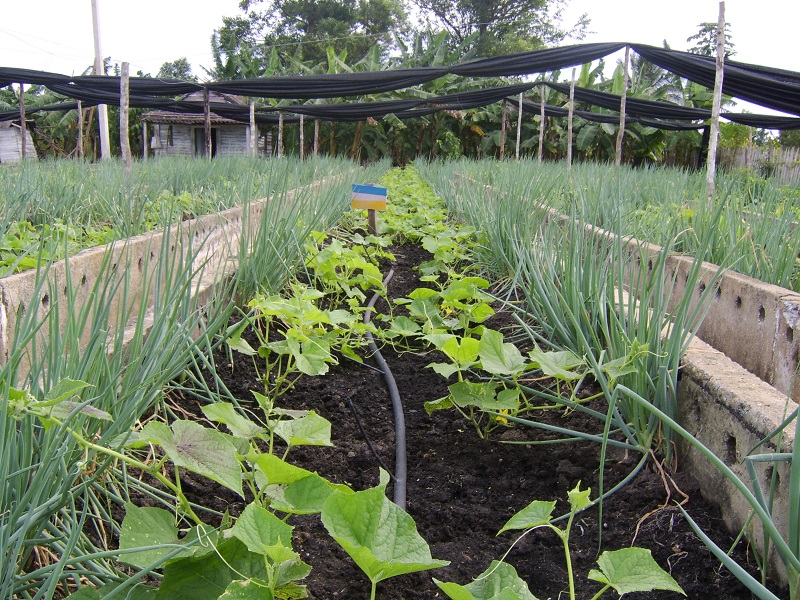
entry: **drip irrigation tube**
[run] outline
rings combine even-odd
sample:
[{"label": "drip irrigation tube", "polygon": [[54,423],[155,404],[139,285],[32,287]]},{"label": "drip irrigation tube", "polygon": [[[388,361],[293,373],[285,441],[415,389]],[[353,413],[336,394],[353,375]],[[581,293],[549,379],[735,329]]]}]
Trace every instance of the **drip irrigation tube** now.
[{"label": "drip irrigation tube", "polygon": [[[383,373],[392,403],[395,425],[395,454],[394,483],[394,503],[405,510],[406,498],[407,460],[404,412],[397,385],[388,365],[378,349],[371,332],[367,331],[366,335],[369,343],[370,350],[379,368]],[[372,310],[379,297],[379,293],[375,293],[368,303],[364,316],[364,324],[370,323]],[[391,268],[383,282],[384,289],[395,273]]]}]

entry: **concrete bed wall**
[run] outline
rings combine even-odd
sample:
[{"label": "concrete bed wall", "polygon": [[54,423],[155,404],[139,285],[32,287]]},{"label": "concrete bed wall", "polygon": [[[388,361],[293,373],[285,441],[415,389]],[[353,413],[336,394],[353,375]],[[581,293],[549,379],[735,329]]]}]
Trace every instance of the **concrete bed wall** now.
[{"label": "concrete bed wall", "polygon": [[[177,266],[189,260],[198,272],[194,286],[196,292],[207,299],[213,286],[234,272],[237,266],[243,227],[247,227],[252,235],[257,230],[268,202],[291,202],[302,191],[315,192],[326,181],[321,181],[289,191],[281,199],[267,198],[250,202],[247,208],[238,207],[178,223],[165,230],[151,232],[102,246],[82,251],[64,261],[57,261],[40,273],[34,270],[22,272],[0,279],[0,364],[7,364],[12,347],[17,319],[37,310],[37,319],[42,320],[48,310],[57,310],[62,329],[70,314],[101,290],[112,288],[127,277],[129,293],[115,295],[109,319],[110,323],[127,322],[126,328],[132,330],[130,321],[152,304],[155,278],[159,271],[159,259],[166,243]],[[69,287],[74,304],[64,301]],[[23,360],[21,367],[23,375],[27,370],[27,363]],[[59,302],[52,302],[55,296],[62,298]]]},{"label": "concrete bed wall", "polygon": [[[771,435],[798,406],[800,389],[800,294],[732,271],[720,272],[719,266],[702,262],[695,289],[688,290],[687,285],[694,261],[691,256],[671,255],[667,259],[665,272],[674,280],[674,286],[665,285],[672,307],[687,293],[692,293],[695,306],[708,286],[714,286],[706,315],[682,362],[677,394],[680,423],[686,430],[727,464],[738,477],[752,488],[743,458],[764,439]],[[734,535],[747,524],[751,509],[741,494],[707,458],[685,442],[681,449],[679,468],[685,469],[696,478],[704,497],[720,507],[724,521]],[[777,474],[774,494],[773,521],[788,541],[790,462],[780,462],[774,468],[771,463],[762,463],[755,468],[766,496],[773,471]],[[644,261],[650,271],[662,247],[632,238],[622,238],[623,246],[631,257],[631,270],[626,279],[635,278]],[[754,454],[779,452],[791,453],[794,446],[794,422],[780,436],[762,445]],[[772,576],[783,585],[788,585],[787,573],[773,549],[769,559]],[[752,523],[747,533],[750,543],[760,550],[764,548],[760,525]],[[541,206],[546,218],[565,224],[571,219],[549,207]],[[615,234],[585,223],[585,230],[591,235],[607,239]]]}]

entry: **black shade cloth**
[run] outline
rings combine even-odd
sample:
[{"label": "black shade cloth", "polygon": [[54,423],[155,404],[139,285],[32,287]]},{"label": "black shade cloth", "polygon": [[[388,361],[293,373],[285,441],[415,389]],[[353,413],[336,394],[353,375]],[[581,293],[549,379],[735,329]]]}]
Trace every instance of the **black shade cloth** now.
[{"label": "black shade cloth", "polygon": [[[684,130],[695,130],[705,127],[705,123],[694,123],[690,121],[672,121],[659,119],[630,116],[626,114],[625,124],[639,123],[644,126],[660,129],[677,131]],[[608,124],[619,125],[620,118],[619,114],[597,113],[581,110],[575,110],[572,114],[587,121]],[[569,113],[567,108],[554,106],[545,104],[545,116],[556,117],[567,117]],[[523,112],[533,115],[540,115],[541,108],[540,103],[527,100],[523,100]],[[507,102],[518,107],[518,99],[507,98]]]},{"label": "black shade cloth", "polygon": [[344,97],[373,94],[415,86],[432,80],[447,74],[447,68],[421,68],[398,70],[375,71],[356,73],[287,76],[214,82],[207,84],[208,89],[224,93],[248,96],[289,99],[308,99]]},{"label": "black shade cloth", "polygon": [[[66,102],[56,104],[37,107],[26,107],[26,116],[29,115],[41,112],[48,112],[77,110],[78,106],[76,102]],[[17,109],[0,111],[0,122],[19,119],[20,115],[20,111]]]},{"label": "black shade cloth", "polygon": [[[669,102],[648,100],[626,96],[626,113],[633,116],[683,120],[705,119],[711,117],[711,111],[707,109],[688,107]],[[574,90],[574,96],[577,101],[612,110],[619,111],[621,103],[621,96],[605,92],[602,92],[576,86]],[[548,87],[567,96],[570,94],[570,86],[565,84],[547,83]]]},{"label": "black shade cloth", "polygon": [[625,47],[625,43],[588,43],[520,53],[483,59],[474,60],[449,67],[449,72],[460,76],[479,76],[490,77],[523,75],[557,70],[567,67],[581,65],[604,57]]},{"label": "black shade cloth", "polygon": [[[595,43],[540,50],[471,61],[446,67],[431,67],[352,73],[272,77],[207,83],[204,87],[218,92],[256,97],[291,99],[337,98],[375,94],[415,86],[448,74],[475,77],[514,76],[556,70],[593,61],[623,48],[625,43]],[[365,103],[302,104],[280,109],[316,118],[349,121],[392,114],[404,118],[429,114],[438,110],[457,110],[486,105],[528,89],[535,84],[523,84],[525,88],[515,92],[509,88],[491,88],[426,99],[417,98]],[[791,114],[800,115],[800,73],[732,61],[727,61],[722,92],[728,95]],[[84,76],[70,77],[54,73],[0,67],[0,86],[21,83],[43,85],[64,96],[80,100],[86,104],[119,104],[119,77]],[[202,104],[165,98],[203,89],[203,84],[167,79],[133,77],[131,81],[130,106],[137,108],[148,108],[186,113],[202,112]],[[632,43],[632,48],[644,59],[694,82],[713,88],[715,75],[715,58]],[[674,122],[709,118],[709,111],[669,103],[628,97],[626,112],[635,118]],[[799,126],[794,118],[724,113],[725,117],[735,122],[757,127],[795,129]],[[578,101],[618,112],[620,98],[611,94],[576,87]],[[249,121],[249,110],[246,106],[212,103],[212,111],[221,116],[244,122]],[[264,110],[255,118],[261,123],[272,123],[277,117]],[[568,87],[562,84],[547,84],[554,89],[568,95]]]},{"label": "black shade cloth", "polygon": [[[781,70],[755,66],[731,61],[725,64],[722,92],[727,95],[754,103],[768,108],[800,116],[800,74]],[[634,43],[631,47],[643,58],[654,64],[689,80],[713,89],[716,75],[716,63],[715,58]]]}]

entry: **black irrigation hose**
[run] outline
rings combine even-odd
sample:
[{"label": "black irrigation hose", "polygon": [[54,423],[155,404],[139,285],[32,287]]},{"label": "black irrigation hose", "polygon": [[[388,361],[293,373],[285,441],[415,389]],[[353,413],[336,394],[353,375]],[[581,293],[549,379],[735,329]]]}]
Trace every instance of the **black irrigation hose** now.
[{"label": "black irrigation hose", "polygon": [[[396,382],[387,364],[377,347],[371,332],[367,331],[366,335],[369,342],[369,347],[378,366],[383,373],[392,403],[395,425],[395,458],[394,481],[394,503],[405,510],[406,499],[407,461],[405,427],[405,423],[402,403]],[[370,322],[372,310],[379,297],[379,293],[375,293],[367,305],[363,320],[366,325]],[[391,269],[386,276],[383,282],[384,289],[395,272]]]}]

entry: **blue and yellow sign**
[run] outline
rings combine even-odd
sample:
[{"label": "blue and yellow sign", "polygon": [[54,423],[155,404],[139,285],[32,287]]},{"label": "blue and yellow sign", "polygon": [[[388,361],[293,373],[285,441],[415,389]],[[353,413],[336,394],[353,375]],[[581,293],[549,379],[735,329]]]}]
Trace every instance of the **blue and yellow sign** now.
[{"label": "blue and yellow sign", "polygon": [[374,210],[382,210],[386,208],[387,188],[366,184],[352,184],[352,198],[351,205],[354,210],[361,210],[365,209]]}]

